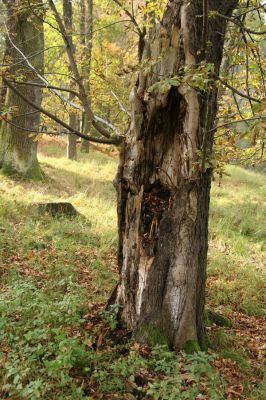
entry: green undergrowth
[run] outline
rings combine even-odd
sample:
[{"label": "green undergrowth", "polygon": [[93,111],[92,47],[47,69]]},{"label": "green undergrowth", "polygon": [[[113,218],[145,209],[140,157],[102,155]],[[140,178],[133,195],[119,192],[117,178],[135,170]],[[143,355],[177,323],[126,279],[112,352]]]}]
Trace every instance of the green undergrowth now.
[{"label": "green undergrowth", "polygon": [[[163,345],[159,346],[157,345],[148,353],[142,353],[139,348],[132,346],[131,348],[119,347],[116,348],[116,354],[108,352],[101,355],[101,361],[92,373],[92,379],[95,384],[100,398],[105,398],[104,395],[115,393],[119,399],[126,398],[132,399],[141,398],[149,398],[157,400],[194,399],[201,393],[205,393],[211,399],[221,399],[222,382],[218,375],[214,371],[211,364],[214,358],[212,355],[200,352],[189,355],[184,353],[176,354]],[[126,392],[129,397],[122,397]],[[122,356],[119,352],[127,354]],[[204,376],[204,385],[202,379]]]},{"label": "green undergrowth", "polygon": [[[190,354],[171,352],[163,345],[148,349],[131,340],[117,339],[114,333],[117,327],[115,313],[105,311],[103,307],[117,280],[115,255],[117,243],[116,197],[112,182],[116,173],[117,159],[95,151],[87,155],[80,155],[79,163],[65,160],[63,148],[50,145],[43,148],[40,157],[41,167],[45,174],[45,180],[40,182],[22,180],[0,176],[0,275],[0,399],[59,400],[100,399],[193,399],[197,398],[223,399],[226,385],[223,375],[213,367],[214,361],[220,357],[232,360],[243,373],[247,380],[252,376],[249,353],[238,344],[238,335],[229,328],[216,328],[210,333],[211,343],[210,351]],[[230,317],[235,312],[243,312],[248,317],[260,317],[264,312],[263,285],[263,262],[265,254],[265,180],[263,175],[233,167],[220,186],[214,183],[211,211],[210,234],[209,276],[207,296],[209,309]],[[54,218],[47,214],[39,214],[33,204],[48,201],[67,201],[73,203],[80,215],[76,218]],[[252,386],[247,385],[245,398],[259,399],[264,385],[260,382]]]}]

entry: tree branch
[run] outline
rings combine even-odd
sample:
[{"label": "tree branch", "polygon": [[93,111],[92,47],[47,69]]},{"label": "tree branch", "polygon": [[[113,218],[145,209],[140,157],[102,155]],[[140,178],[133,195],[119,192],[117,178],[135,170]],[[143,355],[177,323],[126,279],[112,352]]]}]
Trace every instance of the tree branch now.
[{"label": "tree branch", "polygon": [[215,16],[225,19],[235,24],[241,28],[242,29],[251,34],[258,35],[265,35],[266,33],[266,31],[255,31],[248,28],[243,24],[242,23],[239,19],[233,17],[229,17],[225,15],[221,14],[217,12],[217,14],[215,11]]},{"label": "tree branch", "polygon": [[114,91],[111,91],[112,94],[117,101],[121,110],[130,117],[131,117],[131,116],[130,112],[126,110],[126,109],[123,105]]},{"label": "tree branch", "polygon": [[[68,92],[78,97],[79,99],[79,93],[76,92],[70,89],[66,88],[57,87],[52,85],[43,85],[33,82],[24,82],[14,81],[13,79],[12,83],[13,83],[21,85],[27,85],[39,87],[44,88],[51,89]],[[115,132],[120,137],[120,133],[114,125],[100,117],[94,114],[94,118],[99,122],[107,126]],[[74,108],[84,111],[84,109],[78,105],[72,102],[68,101],[69,106],[70,105]]]},{"label": "tree branch", "polygon": [[266,6],[264,5],[259,5],[261,6],[254,7],[238,15],[238,17],[241,17],[247,14],[255,11],[261,9],[263,9],[265,13],[265,10]]},{"label": "tree branch", "polygon": [[122,9],[125,13],[130,19],[135,26],[140,37],[143,37],[144,32],[142,31],[137,22],[134,15],[127,10],[119,0],[113,0],[118,6],[122,8]]},{"label": "tree branch", "polygon": [[45,89],[50,89],[62,91],[70,93],[77,97],[79,97],[79,93],[77,93],[77,92],[67,88],[64,88],[51,85],[43,85],[36,82],[23,82],[12,80],[12,83],[22,85],[26,85],[39,87]]},{"label": "tree branch", "polygon": [[225,86],[229,89],[233,91],[235,93],[239,95],[239,96],[255,102],[260,103],[261,103],[261,100],[258,99],[248,95],[240,91],[229,84],[219,77],[217,75],[216,78],[217,79]]},{"label": "tree branch", "polygon": [[53,114],[46,110],[42,107],[37,105],[25,96],[16,88],[12,85],[12,83],[5,78],[3,78],[3,82],[15,93],[24,100],[24,101],[35,109],[42,113],[62,126],[70,132],[77,136],[82,138],[86,140],[98,143],[111,144],[117,145],[121,143],[123,139],[121,136],[116,136],[108,139],[96,138],[91,136],[85,135],[78,131],[74,129],[63,121],[57,117]]},{"label": "tree branch", "polygon": [[216,130],[221,128],[230,126],[238,123],[251,121],[258,120],[262,120],[266,119],[266,115],[259,115],[261,116],[257,116],[250,118],[249,118],[238,120],[233,121],[222,124],[215,127],[208,132],[210,133],[215,132]]},{"label": "tree branch", "polygon": [[[43,135],[45,134],[55,136],[60,136],[61,134],[66,135],[70,134],[70,132],[65,132],[59,133],[55,131],[37,131],[23,127],[14,123],[9,120],[4,118],[4,121],[10,125],[18,129],[38,135],[42,134]],[[111,143],[110,140],[104,139],[99,138],[90,136],[85,136],[87,137],[82,137],[84,139],[95,143],[106,144],[117,144],[115,143]],[[81,137],[81,136],[76,133],[71,132],[71,134],[73,134],[79,137]]]}]

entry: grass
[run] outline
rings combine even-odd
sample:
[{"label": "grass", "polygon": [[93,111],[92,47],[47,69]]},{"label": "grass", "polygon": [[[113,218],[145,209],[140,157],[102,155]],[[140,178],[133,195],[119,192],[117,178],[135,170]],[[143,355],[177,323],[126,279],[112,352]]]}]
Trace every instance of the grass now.
[{"label": "grass", "polygon": [[266,180],[264,175],[242,169],[238,167],[231,167],[227,169],[229,175],[223,179],[221,188],[217,185],[213,186],[210,216],[210,241],[209,264],[209,273],[211,280],[211,290],[209,294],[209,300],[214,307],[230,311],[241,311],[251,315],[263,316],[265,312],[265,274],[264,265],[266,253]]},{"label": "grass", "polygon": [[[261,399],[265,389],[262,377],[261,357],[263,345],[263,332],[262,319],[265,303],[263,296],[263,263],[265,256],[265,198],[266,188],[264,175],[234,167],[228,169],[230,176],[225,177],[221,186],[214,184],[211,208],[210,234],[209,275],[207,293],[208,307],[226,315],[233,320],[233,328],[208,327],[212,347],[210,352],[191,355],[170,353],[163,345],[152,350],[123,339],[123,333],[118,343],[111,335],[116,325],[115,314],[103,311],[103,307],[117,279],[115,254],[117,244],[116,197],[112,182],[115,176],[117,163],[116,157],[93,151],[87,156],[81,154],[79,162],[68,161],[64,156],[64,149],[59,142],[55,148],[54,143],[41,144],[40,160],[46,179],[43,183],[0,177],[0,344],[0,399],[60,400],[99,399],[194,399],[200,392],[203,398],[217,399],[230,398],[230,388],[237,390],[232,381],[232,374],[244,384],[239,398]],[[32,204],[46,201],[70,201],[81,214],[77,219],[53,218],[48,215],[40,215]]]}]

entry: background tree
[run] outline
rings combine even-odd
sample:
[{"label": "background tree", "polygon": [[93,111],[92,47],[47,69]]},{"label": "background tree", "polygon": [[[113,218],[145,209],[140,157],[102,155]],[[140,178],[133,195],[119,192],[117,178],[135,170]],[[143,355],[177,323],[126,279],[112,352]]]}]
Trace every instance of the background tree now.
[{"label": "background tree", "polygon": [[[5,18],[4,17],[4,13],[1,13],[0,15],[0,61],[1,65],[2,65],[6,56],[6,52],[8,48],[8,46],[6,43],[6,36],[4,32],[5,31],[1,29],[4,25]],[[5,85],[2,84],[2,80],[0,76],[1,81],[0,98],[0,116],[1,116],[1,112],[5,101],[6,89]],[[0,2],[0,7],[2,7],[4,6],[1,0]],[[0,127],[1,125],[1,118],[0,119]]]},{"label": "background tree", "polygon": [[[73,28],[73,15],[72,0],[63,0],[63,11],[64,23],[69,36],[69,40],[70,40],[73,47],[73,51],[75,55],[76,50],[74,45],[72,36]],[[67,149],[67,157],[72,160],[77,160],[77,139],[75,135],[70,133],[68,136]],[[69,114],[69,125],[74,129],[79,130],[79,121],[77,112],[75,110],[71,110]],[[70,92],[69,97],[70,103],[76,97]],[[73,88],[72,82],[70,82],[70,86]]]},{"label": "background tree", "polygon": [[[42,96],[40,87],[24,85],[23,83],[33,80],[37,78],[35,73],[33,73],[33,68],[38,73],[42,73],[43,67],[43,50],[44,46],[43,37],[43,27],[41,19],[38,17],[38,13],[43,15],[42,2],[38,0],[34,2],[35,15],[27,6],[26,1],[15,2],[6,0],[4,3],[8,10],[7,29],[7,35],[8,57],[4,58],[7,63],[5,75],[11,80],[19,81],[19,87],[24,96],[40,106]],[[10,117],[2,122],[0,133],[0,164],[1,168],[29,176],[40,177],[41,173],[37,158],[37,145],[35,132],[39,132],[40,117],[40,113],[33,108],[9,88],[6,95],[5,110],[9,112]],[[29,64],[25,57],[30,60],[31,68],[29,68]]]},{"label": "background tree", "polygon": [[[80,41],[81,45],[82,59],[82,63],[83,75],[85,79],[85,83],[87,90],[88,96],[91,102],[90,78],[91,74],[92,53],[93,37],[93,0],[87,0],[87,8],[86,5],[85,0],[80,0],[80,9],[81,13],[80,18],[80,29],[81,39]],[[83,134],[89,134],[92,125],[90,120],[87,115],[83,113]],[[89,141],[82,140],[81,149],[82,152],[87,153],[89,152]]]}]

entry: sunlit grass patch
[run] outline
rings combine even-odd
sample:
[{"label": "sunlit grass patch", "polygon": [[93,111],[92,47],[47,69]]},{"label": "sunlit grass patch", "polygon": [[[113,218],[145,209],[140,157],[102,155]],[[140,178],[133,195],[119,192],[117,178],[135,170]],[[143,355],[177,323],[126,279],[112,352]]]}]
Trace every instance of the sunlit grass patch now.
[{"label": "sunlit grass patch", "polygon": [[209,283],[208,297],[213,307],[221,307],[228,312],[233,309],[245,312],[251,315],[263,315],[265,311],[265,299],[264,295],[265,277],[266,209],[265,199],[261,192],[265,185],[265,176],[251,171],[247,171],[237,167],[228,168],[230,176],[225,177],[220,188],[217,184],[213,184],[210,218],[210,235],[209,258]]}]

